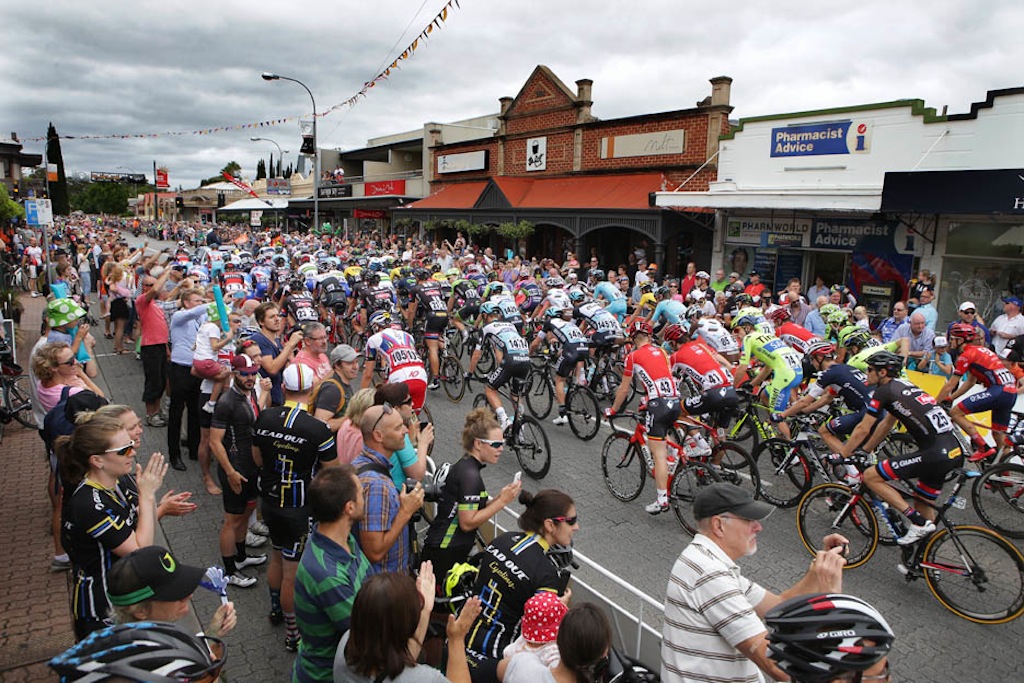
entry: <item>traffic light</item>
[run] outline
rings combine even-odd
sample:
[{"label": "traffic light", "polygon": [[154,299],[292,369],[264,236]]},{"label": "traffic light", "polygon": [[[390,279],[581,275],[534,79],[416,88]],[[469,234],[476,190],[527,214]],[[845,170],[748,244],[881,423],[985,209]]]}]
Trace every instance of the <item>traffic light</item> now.
[{"label": "traffic light", "polygon": [[13,182],[13,198],[16,200],[20,199],[20,181],[16,179]]},{"label": "traffic light", "polygon": [[175,196],[175,205],[177,209],[184,209],[184,201],[183,197],[179,196]]}]

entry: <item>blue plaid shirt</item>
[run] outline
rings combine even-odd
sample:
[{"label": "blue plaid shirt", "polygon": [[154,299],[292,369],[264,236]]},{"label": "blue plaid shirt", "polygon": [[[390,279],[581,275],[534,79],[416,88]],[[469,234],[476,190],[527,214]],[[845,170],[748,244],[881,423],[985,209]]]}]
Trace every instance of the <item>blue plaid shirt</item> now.
[{"label": "blue plaid shirt", "polygon": [[[389,474],[369,469],[358,474],[362,486],[365,503],[365,518],[358,523],[355,530],[357,535],[362,532],[387,532],[392,526],[400,508],[399,492]],[[387,552],[381,562],[371,562],[371,573],[394,572],[408,572],[412,566],[412,558],[408,526],[406,526],[399,537]],[[390,463],[387,456],[368,447],[364,446],[362,453],[352,461],[352,466],[359,472],[364,465],[372,464],[380,466],[386,471],[390,471]]]}]

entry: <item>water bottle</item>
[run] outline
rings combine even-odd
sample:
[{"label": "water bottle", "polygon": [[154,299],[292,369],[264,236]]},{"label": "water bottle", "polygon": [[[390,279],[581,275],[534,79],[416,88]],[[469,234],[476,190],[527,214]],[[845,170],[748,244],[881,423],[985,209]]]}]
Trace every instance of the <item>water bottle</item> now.
[{"label": "water bottle", "polygon": [[677,468],[679,462],[674,452],[670,451],[667,455],[667,459],[668,473],[671,477],[675,472]]},{"label": "water bottle", "polygon": [[688,436],[684,441],[683,446],[684,453],[689,458],[696,458],[699,454],[697,440],[692,436]]},{"label": "water bottle", "polygon": [[701,434],[697,434],[694,438],[697,453],[702,456],[706,456],[711,454],[712,450],[708,442]]}]

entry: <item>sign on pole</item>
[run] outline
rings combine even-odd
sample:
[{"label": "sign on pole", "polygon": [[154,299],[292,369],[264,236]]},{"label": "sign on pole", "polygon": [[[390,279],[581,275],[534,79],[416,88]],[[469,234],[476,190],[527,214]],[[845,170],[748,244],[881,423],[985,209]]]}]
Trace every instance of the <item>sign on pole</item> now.
[{"label": "sign on pole", "polygon": [[29,225],[40,226],[50,225],[53,221],[52,214],[52,205],[50,199],[25,200],[26,221]]}]

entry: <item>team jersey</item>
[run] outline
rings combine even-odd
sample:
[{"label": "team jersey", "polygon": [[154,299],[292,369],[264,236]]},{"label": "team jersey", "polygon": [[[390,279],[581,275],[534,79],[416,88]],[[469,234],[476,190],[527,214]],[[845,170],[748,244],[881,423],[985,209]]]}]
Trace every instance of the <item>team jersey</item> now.
[{"label": "team jersey", "polygon": [[455,299],[455,303],[456,307],[461,308],[467,306],[475,306],[480,304],[480,294],[474,281],[467,279],[459,279],[453,284],[452,291],[452,295]]},{"label": "team jersey", "polygon": [[533,311],[543,301],[544,295],[534,279],[530,278],[518,281],[515,286],[515,301],[522,311],[529,313]]},{"label": "team jersey", "polygon": [[489,343],[492,347],[501,352],[505,358],[512,356],[527,358],[529,354],[529,347],[525,339],[521,336],[513,323],[499,320],[487,324],[483,327],[480,348]]},{"label": "team jersey", "polygon": [[698,322],[695,331],[697,336],[713,349],[724,355],[739,353],[739,346],[734,336],[718,320],[711,318],[701,318]]},{"label": "team jersey", "polygon": [[443,317],[447,316],[447,302],[443,294],[440,282],[435,280],[428,280],[420,282],[411,289],[411,294],[417,298],[417,311],[423,311],[426,315]]},{"label": "team jersey", "polygon": [[780,339],[772,334],[762,331],[754,331],[744,336],[740,364],[748,365],[752,357],[756,359],[772,370],[788,369],[793,370],[802,370],[802,357],[799,353],[788,346]]},{"label": "team jersey", "polygon": [[223,292],[227,298],[238,292],[245,292],[249,289],[248,278],[240,272],[235,271],[224,274],[223,278]]},{"label": "team jersey", "polygon": [[584,346],[588,344],[587,338],[576,324],[570,321],[566,321],[560,318],[547,318],[542,328],[538,335],[542,341],[550,334],[554,339],[564,347],[569,346]]},{"label": "team jersey", "polygon": [[394,302],[394,290],[383,282],[374,287],[366,289],[363,294],[363,302],[368,311],[372,312],[379,310],[390,310]]},{"label": "team jersey", "polygon": [[595,301],[590,301],[576,308],[574,312],[576,319],[586,323],[589,329],[593,330],[598,333],[604,333],[621,334],[622,329],[615,315],[606,310],[601,304]]},{"label": "team jersey", "polygon": [[1014,376],[1006,367],[997,355],[986,347],[973,344],[964,346],[957,360],[953,371],[955,375],[962,376],[968,372],[986,387],[1002,387],[1005,392],[1016,393],[1016,381]]},{"label": "team jersey", "polygon": [[272,277],[272,270],[266,266],[255,266],[250,272],[251,281],[255,284],[265,283],[269,284]]},{"label": "team jersey", "polygon": [[346,279],[351,283],[362,279],[362,267],[358,266],[348,266],[343,272]]},{"label": "team jersey", "polygon": [[[867,368],[867,359],[873,355],[882,351],[898,352],[900,348],[900,342],[896,340],[877,346],[870,346],[860,351],[852,357],[846,360],[846,364],[862,372],[866,372]],[[901,377],[905,377],[905,370],[901,373]]]},{"label": "team jersey", "polygon": [[812,341],[820,341],[822,339],[805,328],[791,321],[787,321],[775,328],[775,334],[789,346],[803,355],[806,351],[807,345]]},{"label": "team jersey", "polygon": [[389,328],[380,331],[372,335],[367,341],[365,351],[365,359],[375,362],[379,358],[384,360],[386,370],[389,375],[396,373],[400,370],[414,367],[423,368],[423,362],[415,349],[415,339],[408,333],[403,330]]},{"label": "team jersey", "polygon": [[329,273],[318,283],[319,301],[323,306],[330,307],[345,304],[347,297],[346,287],[343,278],[339,277],[333,273]]},{"label": "team jersey", "polygon": [[808,393],[813,399],[822,395],[827,391],[833,396],[841,396],[849,409],[855,412],[864,409],[871,397],[872,389],[867,383],[867,379],[864,372],[846,364],[834,363],[818,377],[817,382],[809,386]]},{"label": "team jersey", "polygon": [[523,317],[513,298],[506,295],[499,295],[492,298],[492,302],[497,304],[498,308],[502,315],[502,318],[506,321],[521,326],[523,323]]},{"label": "team jersey", "polygon": [[694,340],[679,347],[669,360],[673,371],[678,369],[693,380],[705,391],[723,387],[731,387],[734,380],[730,373],[723,367],[714,356],[714,351],[701,340]]},{"label": "team jersey", "polygon": [[545,300],[550,306],[554,306],[560,308],[571,308],[572,304],[567,293],[562,289],[558,288],[548,289]]},{"label": "team jersey", "polygon": [[302,291],[291,294],[282,302],[282,306],[285,310],[297,323],[314,322],[319,320],[319,314],[312,296],[306,292]]},{"label": "team jersey", "polygon": [[451,547],[468,547],[474,545],[476,537],[475,531],[465,531],[460,528],[458,514],[460,510],[473,511],[485,508],[489,501],[489,496],[481,476],[482,463],[469,455],[464,455],[460,460],[451,466],[441,491],[441,498],[438,502],[434,519],[427,532],[424,541],[424,547],[446,548]]},{"label": "team jersey", "polygon": [[297,268],[297,272],[302,278],[307,280],[314,279],[318,273],[318,267],[313,262],[307,262],[302,264]]},{"label": "team jersey", "polygon": [[876,388],[866,408],[868,414],[878,418],[883,410],[887,411],[902,423],[919,448],[923,449],[928,447],[940,436],[951,433],[953,429],[953,423],[947,412],[935,402],[934,398],[915,385],[902,379],[895,379]]},{"label": "team jersey", "polygon": [[635,373],[646,393],[648,400],[663,398],[678,398],[678,391],[676,383],[671,371],[671,366],[668,356],[664,350],[652,344],[648,344],[628,354],[626,359],[623,372],[623,382],[629,380]]},{"label": "team jersey", "polygon": [[259,448],[263,464],[260,475],[260,488],[262,497],[275,507],[288,508],[305,508],[307,490],[320,464],[337,459],[334,436],[325,422],[319,420],[297,405],[271,408],[261,411],[254,425],[254,446]]},{"label": "team jersey", "polygon": [[686,307],[682,302],[668,299],[658,302],[651,319],[651,324],[656,326],[662,318],[668,324],[678,324],[685,313]]},{"label": "team jersey", "polygon": [[595,285],[594,292],[595,298],[602,298],[609,302],[617,301],[626,297],[613,282],[604,281]]}]

